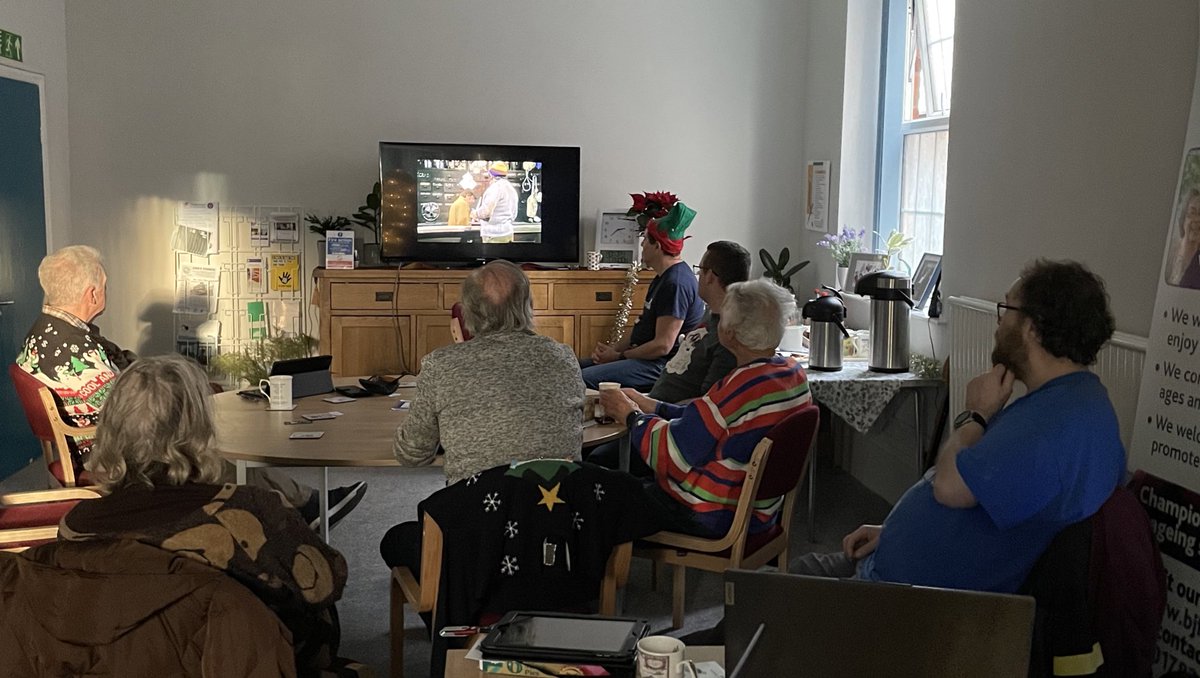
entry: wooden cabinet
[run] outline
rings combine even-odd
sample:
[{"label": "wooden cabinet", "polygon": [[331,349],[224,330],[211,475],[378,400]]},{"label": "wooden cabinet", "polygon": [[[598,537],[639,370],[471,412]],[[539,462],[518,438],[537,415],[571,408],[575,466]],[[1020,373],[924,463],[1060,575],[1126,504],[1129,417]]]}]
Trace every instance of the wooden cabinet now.
[{"label": "wooden cabinet", "polygon": [[[422,356],[451,342],[449,309],[461,298],[461,287],[468,270],[402,270],[381,268],[338,271],[319,269],[315,272],[317,303],[320,309],[320,350],[333,356],[332,372],[346,376],[417,371]],[[537,332],[571,346],[579,356],[589,356],[596,343],[607,339],[624,287],[625,271],[582,271],[528,271]],[[653,272],[644,272],[637,287],[629,321],[630,327],[640,313]]]}]

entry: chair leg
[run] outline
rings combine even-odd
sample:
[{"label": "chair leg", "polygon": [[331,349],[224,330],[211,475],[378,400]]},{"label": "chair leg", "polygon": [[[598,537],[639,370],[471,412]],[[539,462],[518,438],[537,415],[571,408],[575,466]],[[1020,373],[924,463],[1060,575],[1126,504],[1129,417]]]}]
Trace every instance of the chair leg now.
[{"label": "chair leg", "polygon": [[392,576],[391,580],[390,597],[390,661],[391,667],[390,674],[391,678],[403,678],[404,672],[404,613],[405,599],[404,594],[398,582]]},{"label": "chair leg", "polygon": [[777,568],[780,573],[786,573],[788,570],[788,566],[790,561],[789,554],[789,547],[786,543],[777,557]]},{"label": "chair leg", "polygon": [[684,609],[686,578],[686,568],[680,564],[675,564],[673,575],[672,628],[676,630],[682,628],[684,621]]}]

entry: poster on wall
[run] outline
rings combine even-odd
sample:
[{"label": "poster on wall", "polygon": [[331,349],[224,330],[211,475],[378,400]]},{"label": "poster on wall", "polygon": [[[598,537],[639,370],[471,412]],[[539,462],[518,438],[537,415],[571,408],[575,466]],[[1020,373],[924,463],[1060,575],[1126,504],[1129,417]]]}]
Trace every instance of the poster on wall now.
[{"label": "poster on wall", "polygon": [[182,202],[177,206],[175,228],[172,239],[172,248],[177,251],[203,256],[217,253],[219,246],[218,238],[219,230],[218,226],[219,204],[215,202]]},{"label": "poster on wall", "polygon": [[[1200,599],[1200,349],[1200,148],[1194,146],[1184,154],[1167,231],[1129,458],[1130,470],[1141,471],[1131,489],[1146,509],[1167,571],[1168,597],[1153,668],[1155,677],[1171,671],[1200,671],[1200,606],[1195,602]],[[1200,111],[1193,108],[1188,138],[1192,145],[1200,142]]]},{"label": "poster on wall", "polygon": [[270,287],[271,292],[295,292],[299,290],[299,254],[271,254],[269,259]]},{"label": "poster on wall", "polygon": [[174,310],[175,314],[208,315],[215,314],[218,296],[220,272],[216,267],[190,264],[181,264],[177,271],[176,292]]},{"label": "poster on wall", "polygon": [[278,243],[294,243],[299,242],[299,215],[296,213],[271,213],[269,217],[271,229],[271,241]]},{"label": "poster on wall", "polygon": [[807,188],[806,192],[805,223],[807,229],[813,231],[828,232],[828,212],[830,161],[809,161],[806,165],[806,180]]}]

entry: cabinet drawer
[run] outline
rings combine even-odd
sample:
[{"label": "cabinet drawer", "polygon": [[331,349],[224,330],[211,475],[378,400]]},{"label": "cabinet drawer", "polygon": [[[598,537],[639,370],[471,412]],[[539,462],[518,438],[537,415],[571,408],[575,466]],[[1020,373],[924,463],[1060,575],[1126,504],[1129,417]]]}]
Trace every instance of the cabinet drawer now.
[{"label": "cabinet drawer", "polygon": [[607,284],[600,283],[587,285],[554,285],[552,307],[555,310],[615,310],[620,302],[623,285],[619,283]]},{"label": "cabinet drawer", "polygon": [[[549,285],[545,283],[531,283],[530,290],[534,311],[549,309]],[[455,302],[460,302],[462,293],[461,284],[453,283],[444,284],[443,301],[443,308],[450,310]]]},{"label": "cabinet drawer", "polygon": [[438,285],[434,283],[402,283],[398,285],[382,283],[332,283],[330,287],[330,302],[332,310],[412,310],[439,309],[438,294]]}]

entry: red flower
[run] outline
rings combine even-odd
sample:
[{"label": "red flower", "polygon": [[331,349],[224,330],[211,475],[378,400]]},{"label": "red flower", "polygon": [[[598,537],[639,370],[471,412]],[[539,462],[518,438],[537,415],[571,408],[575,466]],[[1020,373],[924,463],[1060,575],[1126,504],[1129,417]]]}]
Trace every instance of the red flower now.
[{"label": "red flower", "polygon": [[632,213],[642,213],[645,209],[647,200],[645,195],[641,194],[630,194],[633,200],[633,204],[629,211]]},{"label": "red flower", "polygon": [[633,201],[632,205],[628,211],[626,216],[635,216],[642,229],[646,228],[650,220],[665,217],[673,206],[678,202],[678,198],[675,194],[664,191],[658,192],[646,192],[642,194],[630,194]]}]

